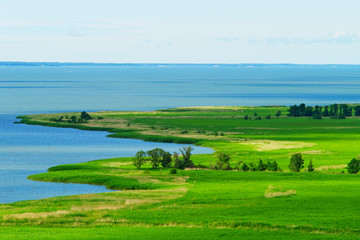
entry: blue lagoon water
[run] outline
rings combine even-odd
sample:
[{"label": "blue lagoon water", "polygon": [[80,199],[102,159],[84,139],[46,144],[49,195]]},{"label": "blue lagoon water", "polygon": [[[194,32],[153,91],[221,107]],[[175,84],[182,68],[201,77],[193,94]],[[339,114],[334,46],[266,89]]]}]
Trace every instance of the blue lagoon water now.
[{"label": "blue lagoon water", "polygon": [[[237,105],[286,105],[303,103],[310,104],[323,104],[360,102],[360,66],[260,65],[204,65],[183,66],[173,65],[141,65],[137,66],[59,66],[55,67],[43,66],[0,66],[0,203],[56,196],[107,191],[101,186],[37,182],[25,179],[28,175],[44,172],[49,167],[60,164],[81,162],[98,159],[133,155],[137,150],[161,147],[169,151],[175,151],[182,145],[143,142],[138,140],[106,138],[107,133],[14,124],[17,115],[51,112],[114,110],[151,110],[182,106]],[[209,149],[197,147],[194,153],[209,153]]]}]

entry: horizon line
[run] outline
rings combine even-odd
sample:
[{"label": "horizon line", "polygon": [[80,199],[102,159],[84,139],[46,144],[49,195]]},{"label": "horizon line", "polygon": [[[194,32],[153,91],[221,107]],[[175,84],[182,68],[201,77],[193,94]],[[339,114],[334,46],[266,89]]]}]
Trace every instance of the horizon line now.
[{"label": "horizon line", "polygon": [[0,61],[0,65],[40,65],[44,65],[44,64],[49,66],[64,65],[108,65],[118,66],[125,65],[215,65],[213,66],[220,65],[300,65],[305,66],[303,65],[311,66],[309,65],[316,66],[360,66],[360,64],[348,64],[326,63],[265,63],[257,62],[259,63],[254,62],[242,63],[215,63],[217,62],[211,63],[193,63],[189,62],[175,63],[167,62],[169,63],[159,62],[145,63],[125,62],[121,63],[117,62],[99,62],[83,61],[85,62],[61,61]]}]

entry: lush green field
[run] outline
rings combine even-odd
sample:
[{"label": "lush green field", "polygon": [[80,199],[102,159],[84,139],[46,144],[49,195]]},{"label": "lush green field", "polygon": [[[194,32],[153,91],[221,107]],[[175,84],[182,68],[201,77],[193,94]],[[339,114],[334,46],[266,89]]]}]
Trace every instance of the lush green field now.
[{"label": "lush green field", "polygon": [[[177,174],[171,175],[169,169],[152,169],[149,163],[137,170],[132,163],[132,157],[100,160],[83,163],[53,167],[46,173],[30,176],[30,179],[43,181],[72,182],[104,185],[109,188],[124,190],[105,193],[62,197],[0,205],[0,220],[3,227],[0,237],[10,239],[117,239],[323,239],[358,239],[360,235],[359,217],[360,182],[359,176],[346,173],[345,165],[359,154],[360,119],[354,117],[346,119],[322,119],[275,117],[267,120],[263,117],[279,110],[285,115],[286,107],[211,107],[170,109],[152,112],[105,112],[91,113],[92,117],[101,118],[80,124],[48,121],[49,119],[78,113],[39,115],[22,117],[25,123],[62,127],[72,127],[90,130],[107,130],[113,133],[111,137],[128,137],[156,141],[193,143],[231,154],[233,167],[238,161],[255,162],[261,158],[265,161],[277,160],[284,172],[250,172],[203,170],[178,170]],[[287,167],[291,153],[303,152],[306,166],[311,159],[317,170],[312,173],[303,171],[299,173],[288,172]],[[215,163],[215,154],[191,156],[194,163],[208,166]],[[244,115],[252,115],[256,112],[263,120],[244,120]]]}]

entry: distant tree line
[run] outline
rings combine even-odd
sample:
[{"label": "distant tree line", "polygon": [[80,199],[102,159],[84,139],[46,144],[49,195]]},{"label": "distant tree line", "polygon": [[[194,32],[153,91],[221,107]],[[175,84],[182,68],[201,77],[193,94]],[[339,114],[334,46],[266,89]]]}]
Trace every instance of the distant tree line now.
[{"label": "distant tree line", "polygon": [[303,103],[298,106],[299,105],[293,105],[289,107],[288,112],[288,116],[293,117],[303,117],[305,116],[312,117],[315,119],[322,119],[322,117],[329,117],[335,119],[344,119],[347,117],[356,116],[360,116],[360,106],[357,106],[353,107],[346,104],[335,104],[324,106],[318,106],[320,105],[312,106],[307,106]]},{"label": "distant tree line", "polygon": [[89,119],[90,121],[92,118],[87,112],[83,111],[82,113],[81,111],[80,117],[73,115],[71,117],[67,116],[69,115],[61,116],[58,118],[50,118],[49,121],[58,122],[76,123],[87,123]]}]

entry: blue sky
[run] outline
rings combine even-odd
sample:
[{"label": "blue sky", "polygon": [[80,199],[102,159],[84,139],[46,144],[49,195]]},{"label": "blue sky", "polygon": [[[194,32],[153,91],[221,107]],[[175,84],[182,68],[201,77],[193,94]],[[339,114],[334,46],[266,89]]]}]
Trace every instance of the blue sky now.
[{"label": "blue sky", "polygon": [[320,64],[324,63],[345,64],[360,64],[360,0],[270,0],[175,0],[75,0],[0,0],[0,61],[49,61],[141,63],[301,63]]}]

